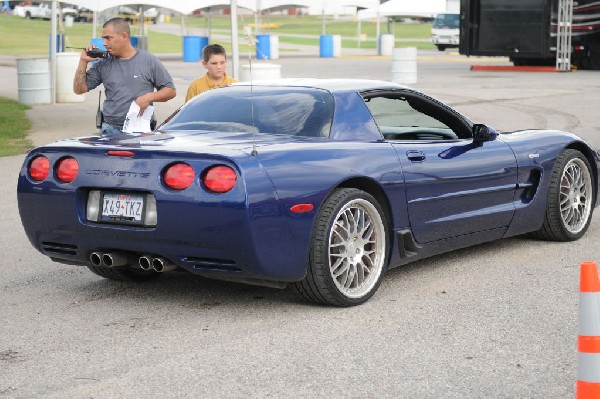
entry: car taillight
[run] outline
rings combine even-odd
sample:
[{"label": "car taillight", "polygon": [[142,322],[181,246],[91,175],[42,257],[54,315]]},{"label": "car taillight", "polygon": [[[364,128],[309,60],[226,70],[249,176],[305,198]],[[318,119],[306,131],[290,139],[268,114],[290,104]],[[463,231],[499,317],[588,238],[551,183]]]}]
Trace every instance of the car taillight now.
[{"label": "car taillight", "polygon": [[77,160],[71,157],[65,157],[58,162],[56,168],[56,176],[58,180],[64,183],[69,183],[75,180],[78,174],[79,165]]},{"label": "car taillight", "polygon": [[50,169],[50,163],[48,159],[44,156],[36,156],[30,163],[28,169],[29,176],[36,181],[43,181],[48,177]]},{"label": "car taillight", "polygon": [[183,190],[189,187],[193,182],[195,177],[195,173],[193,168],[189,165],[184,163],[176,163],[166,168],[163,172],[163,180],[166,186],[174,190]]},{"label": "car taillight", "polygon": [[224,193],[229,191],[236,185],[237,179],[236,172],[230,167],[222,165],[214,166],[205,171],[202,181],[207,190],[216,193]]}]

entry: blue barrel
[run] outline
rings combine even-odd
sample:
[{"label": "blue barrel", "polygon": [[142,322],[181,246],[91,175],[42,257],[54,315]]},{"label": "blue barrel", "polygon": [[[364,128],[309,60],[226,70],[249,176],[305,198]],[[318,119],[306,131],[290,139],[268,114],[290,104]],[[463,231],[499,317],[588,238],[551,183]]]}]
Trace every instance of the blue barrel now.
[{"label": "blue barrel", "polygon": [[334,55],[334,40],[333,35],[321,35],[320,38],[320,57],[326,58],[327,57],[333,57]]},{"label": "blue barrel", "polygon": [[105,51],[106,49],[104,45],[103,44],[103,39],[101,38],[93,38],[89,41],[91,45],[95,45],[98,49]]},{"label": "blue barrel", "polygon": [[[57,34],[56,37],[56,52],[64,52],[65,50],[64,34]],[[49,42],[48,46],[49,50],[49,54],[51,53],[52,45],[51,46],[52,35],[49,35]]]},{"label": "blue barrel", "polygon": [[206,47],[208,44],[208,36],[200,36],[200,58],[202,61],[202,55],[204,47]]},{"label": "blue barrel", "polygon": [[183,36],[183,62],[198,62],[201,58],[201,52],[202,48],[200,46],[200,36]]},{"label": "blue barrel", "polygon": [[271,59],[271,35],[265,34],[255,36],[257,37],[256,53],[256,59],[260,60],[263,59]]},{"label": "blue barrel", "polygon": [[130,38],[130,42],[133,47],[137,49],[140,49],[146,51],[148,50],[148,36],[144,35],[139,35],[141,36],[131,36]]},{"label": "blue barrel", "polygon": [[200,36],[183,36],[183,62],[197,62],[200,60],[201,56],[200,40]]}]

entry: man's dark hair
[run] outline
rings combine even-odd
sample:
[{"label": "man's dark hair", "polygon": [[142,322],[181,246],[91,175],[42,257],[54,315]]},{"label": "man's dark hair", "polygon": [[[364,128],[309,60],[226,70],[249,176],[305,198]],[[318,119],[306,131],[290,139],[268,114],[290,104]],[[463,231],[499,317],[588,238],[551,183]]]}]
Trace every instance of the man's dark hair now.
[{"label": "man's dark hair", "polygon": [[131,34],[130,33],[130,27],[128,21],[125,19],[120,17],[116,17],[107,21],[103,24],[103,28],[105,28],[110,25],[111,26],[112,26],[115,32],[120,33],[126,32],[130,38]]},{"label": "man's dark hair", "polygon": [[205,46],[203,49],[203,60],[204,62],[208,62],[211,55],[216,55],[221,54],[226,57],[226,50],[221,45],[217,44],[212,44]]}]

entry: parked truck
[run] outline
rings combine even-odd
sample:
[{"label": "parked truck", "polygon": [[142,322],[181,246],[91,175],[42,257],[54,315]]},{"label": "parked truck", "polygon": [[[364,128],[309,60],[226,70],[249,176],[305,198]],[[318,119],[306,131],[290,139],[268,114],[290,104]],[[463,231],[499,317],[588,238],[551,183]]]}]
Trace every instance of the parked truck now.
[{"label": "parked truck", "polygon": [[[20,5],[14,7],[13,13],[14,15],[24,17],[27,19],[41,19],[50,20],[52,16],[52,9],[50,3],[33,3],[35,4],[22,6]],[[59,10],[59,12],[62,12],[63,19],[68,15],[72,16],[76,20],[78,20],[78,9],[71,7],[65,7]]]},{"label": "parked truck", "polygon": [[40,3],[38,4],[22,6],[22,10],[19,12],[27,19],[47,19],[47,20],[51,19],[52,13],[51,7],[49,3]]},{"label": "parked truck", "polygon": [[[526,65],[555,65],[557,56],[557,35],[559,23],[559,9],[565,11],[566,0],[461,0],[460,42],[459,53],[466,55],[495,56],[508,56],[515,66]],[[600,1],[588,0],[573,1],[572,14],[562,12],[567,17],[561,25],[564,36],[565,27],[571,26],[570,37],[570,56],[571,64],[580,69],[600,69]]]},{"label": "parked truck", "polygon": [[431,33],[432,43],[437,47],[439,51],[443,51],[447,48],[455,47],[459,47],[460,31],[459,33],[460,17],[460,4],[459,0],[446,0],[446,12],[437,14],[433,21]]},{"label": "parked truck", "polygon": [[437,47],[439,51],[443,51],[447,48],[458,47],[460,39],[459,27],[460,21],[460,15],[457,13],[440,13],[434,18],[432,26],[432,43]]}]

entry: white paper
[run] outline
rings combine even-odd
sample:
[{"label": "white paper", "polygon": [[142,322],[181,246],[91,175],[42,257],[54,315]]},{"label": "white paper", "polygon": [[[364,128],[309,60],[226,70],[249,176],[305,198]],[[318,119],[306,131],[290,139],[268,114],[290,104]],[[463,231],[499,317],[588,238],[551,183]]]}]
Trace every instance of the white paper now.
[{"label": "white paper", "polygon": [[122,131],[128,133],[144,133],[151,132],[150,124],[153,113],[154,107],[150,105],[145,109],[143,114],[139,117],[140,107],[133,101],[126,116]]}]

